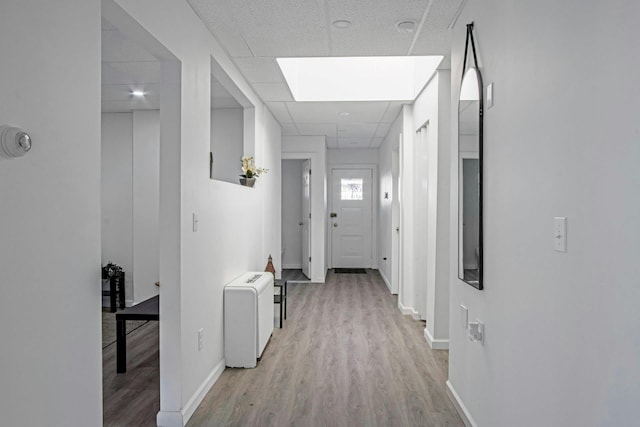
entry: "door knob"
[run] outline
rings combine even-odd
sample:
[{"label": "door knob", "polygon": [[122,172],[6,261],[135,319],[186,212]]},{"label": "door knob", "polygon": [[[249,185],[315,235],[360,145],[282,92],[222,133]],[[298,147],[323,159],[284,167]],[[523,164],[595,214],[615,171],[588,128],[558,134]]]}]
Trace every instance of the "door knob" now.
[{"label": "door knob", "polygon": [[298,223],[299,226],[302,226],[303,224],[302,220],[301,222]]},{"label": "door knob", "polygon": [[334,227],[338,227],[338,224],[336,223],[333,224]]}]

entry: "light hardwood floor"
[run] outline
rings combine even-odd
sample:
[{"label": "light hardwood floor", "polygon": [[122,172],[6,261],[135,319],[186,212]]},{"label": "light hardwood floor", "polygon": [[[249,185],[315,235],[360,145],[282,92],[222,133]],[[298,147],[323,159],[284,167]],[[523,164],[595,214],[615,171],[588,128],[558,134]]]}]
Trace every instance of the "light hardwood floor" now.
[{"label": "light hardwood floor", "polygon": [[226,369],[189,422],[187,427],[212,426],[464,426],[446,394],[447,352],[430,350],[424,338],[424,323],[400,314],[395,297],[391,295],[377,272],[370,269],[366,275],[330,273],[326,284],[295,284],[289,286],[288,317],[282,330],[276,329],[258,367],[254,369]]},{"label": "light hardwood floor", "polygon": [[[289,284],[288,313],[283,329],[276,329],[256,369],[226,369],[190,420],[187,427],[216,426],[464,426],[446,394],[447,352],[430,350],[424,339],[424,323],[399,314],[396,297],[391,296],[377,272],[370,269],[366,275],[329,273],[326,284]],[[105,349],[105,426],[154,426],[159,403],[157,322],[151,322],[129,335],[130,351],[129,372],[124,376],[115,376],[115,345]],[[115,409],[121,405],[125,408],[118,413]]]}]

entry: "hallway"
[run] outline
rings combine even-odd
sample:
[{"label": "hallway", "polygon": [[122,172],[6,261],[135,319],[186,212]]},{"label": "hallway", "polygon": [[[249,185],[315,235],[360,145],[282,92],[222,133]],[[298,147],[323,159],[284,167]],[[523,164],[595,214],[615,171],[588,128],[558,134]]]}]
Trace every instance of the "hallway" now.
[{"label": "hallway", "polygon": [[446,394],[447,352],[430,350],[423,336],[424,324],[399,313],[395,296],[391,296],[377,271],[369,270],[366,275],[329,273],[326,284],[289,284],[288,316],[283,329],[276,329],[257,369],[227,369],[209,392],[187,426],[353,426],[374,425],[413,426],[463,426],[462,422]]}]

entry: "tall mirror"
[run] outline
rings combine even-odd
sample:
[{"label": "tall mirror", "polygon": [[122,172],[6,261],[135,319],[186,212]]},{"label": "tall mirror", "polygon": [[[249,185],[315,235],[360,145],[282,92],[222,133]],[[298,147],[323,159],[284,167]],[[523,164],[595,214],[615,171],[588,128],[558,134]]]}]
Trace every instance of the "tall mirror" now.
[{"label": "tall mirror", "polygon": [[[459,97],[458,120],[458,170],[459,192],[459,248],[458,275],[460,279],[479,290],[483,289],[482,261],[483,257],[482,230],[482,118],[483,111],[482,100],[483,88],[481,75],[478,69],[472,33],[473,24],[468,24],[467,29],[467,43],[463,68],[463,75]],[[467,67],[467,55],[470,40],[473,51],[473,58],[476,66]]]}]

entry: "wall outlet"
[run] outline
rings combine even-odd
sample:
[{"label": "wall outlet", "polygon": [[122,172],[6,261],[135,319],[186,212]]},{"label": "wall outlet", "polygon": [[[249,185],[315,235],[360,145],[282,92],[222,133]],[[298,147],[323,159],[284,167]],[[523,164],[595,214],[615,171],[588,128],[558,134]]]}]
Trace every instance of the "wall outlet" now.
[{"label": "wall outlet", "polygon": [[198,230],[198,215],[197,213],[193,213],[192,216],[193,228],[193,232],[197,232]]},{"label": "wall outlet", "polygon": [[469,326],[468,337],[470,341],[475,342],[479,342],[482,346],[484,342],[484,324],[479,320],[477,318],[475,322],[469,322]]},{"label": "wall outlet", "polygon": [[198,351],[200,351],[203,349],[204,345],[204,341],[203,332],[204,332],[203,328],[200,328],[197,333],[198,341]]},{"label": "wall outlet", "polygon": [[567,252],[567,217],[554,217],[554,249],[559,252]]}]

